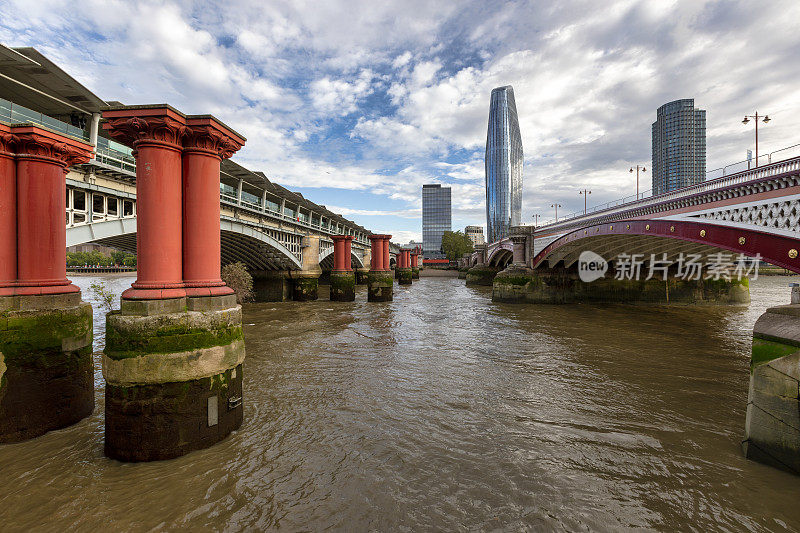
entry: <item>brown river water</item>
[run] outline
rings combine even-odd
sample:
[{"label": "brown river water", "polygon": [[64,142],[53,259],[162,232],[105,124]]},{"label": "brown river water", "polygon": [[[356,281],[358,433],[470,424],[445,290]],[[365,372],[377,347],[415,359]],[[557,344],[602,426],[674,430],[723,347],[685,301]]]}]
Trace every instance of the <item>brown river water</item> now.
[{"label": "brown river water", "polygon": [[[319,530],[374,531],[516,531],[653,529],[663,531],[779,531],[800,529],[800,478],[744,459],[739,448],[744,426],[752,325],[766,307],[789,302],[788,277],[763,277],[752,283],[752,305],[734,308],[597,306],[545,306],[493,304],[489,288],[468,288],[457,278],[425,278],[410,287],[396,287],[392,303],[368,303],[362,286],[354,303],[330,303],[324,287],[317,302],[247,304],[244,313],[247,359],[245,363],[245,422],[240,430],[216,446],[175,460],[145,464],[123,464],[103,457],[103,386],[97,357],[96,380],[97,407],[93,415],[78,424],[25,443],[0,446],[0,531],[154,531],[180,529],[199,531]],[[101,311],[95,311],[95,351],[102,351],[104,323]],[[117,293],[130,285],[131,277],[104,277]],[[87,298],[92,277],[75,277]]]}]

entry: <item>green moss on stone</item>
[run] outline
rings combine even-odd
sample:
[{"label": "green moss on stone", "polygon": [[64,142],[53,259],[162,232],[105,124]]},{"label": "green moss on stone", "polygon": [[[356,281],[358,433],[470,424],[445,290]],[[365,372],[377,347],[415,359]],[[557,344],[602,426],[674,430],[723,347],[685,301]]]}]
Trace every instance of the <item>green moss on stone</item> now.
[{"label": "green moss on stone", "polygon": [[755,367],[781,357],[797,352],[800,348],[799,347],[754,337],[753,342],[752,353],[750,366],[752,371]]},{"label": "green moss on stone", "polygon": [[[0,350],[4,355],[6,365],[12,367],[46,368],[67,363],[70,368],[73,364],[79,365],[84,362],[86,352],[91,353],[91,344],[93,319],[91,305],[85,304],[73,309],[25,311],[8,311],[1,314],[3,329],[0,329]],[[75,345],[76,349],[64,349],[65,345]]]},{"label": "green moss on stone", "polygon": [[332,273],[331,275],[330,282],[331,290],[353,290],[356,284],[355,275],[352,273]]},{"label": "green moss on stone", "polygon": [[112,359],[121,359],[149,354],[162,354],[192,351],[217,346],[224,346],[243,339],[242,327],[238,325],[213,329],[203,328],[192,328],[184,324],[173,325],[153,330],[134,333],[123,332],[107,323],[106,342],[105,354]]}]

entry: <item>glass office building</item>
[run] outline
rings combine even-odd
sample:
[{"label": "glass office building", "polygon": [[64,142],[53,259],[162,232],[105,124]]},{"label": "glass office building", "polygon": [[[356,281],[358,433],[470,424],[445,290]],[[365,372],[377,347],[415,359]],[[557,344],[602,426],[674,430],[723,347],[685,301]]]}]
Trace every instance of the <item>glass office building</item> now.
[{"label": "glass office building", "polygon": [[441,250],[442,235],[446,231],[451,231],[451,187],[443,187],[439,184],[430,184],[422,186],[422,222],[423,244],[423,257],[429,259],[442,259],[446,257]]},{"label": "glass office building", "polygon": [[521,223],[522,186],[523,176],[523,150],[513,89],[510,85],[493,89],[491,94],[485,159],[487,229],[486,240],[490,243],[495,242],[509,235],[510,227]]},{"label": "glass office building", "polygon": [[653,195],[657,195],[705,181],[706,165],[706,110],[695,109],[693,99],[681,99],[664,104],[657,111],[657,120],[652,125],[652,183]]}]

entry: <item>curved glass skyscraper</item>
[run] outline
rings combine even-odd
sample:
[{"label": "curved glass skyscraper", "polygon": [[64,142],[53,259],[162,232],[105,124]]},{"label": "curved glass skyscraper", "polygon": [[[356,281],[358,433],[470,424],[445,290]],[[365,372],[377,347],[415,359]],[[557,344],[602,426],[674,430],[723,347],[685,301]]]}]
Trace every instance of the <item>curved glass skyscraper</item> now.
[{"label": "curved glass skyscraper", "polygon": [[491,95],[485,158],[487,229],[487,243],[495,242],[509,235],[510,226],[521,224],[522,185],[523,177],[523,150],[513,88],[510,85],[493,89]]}]

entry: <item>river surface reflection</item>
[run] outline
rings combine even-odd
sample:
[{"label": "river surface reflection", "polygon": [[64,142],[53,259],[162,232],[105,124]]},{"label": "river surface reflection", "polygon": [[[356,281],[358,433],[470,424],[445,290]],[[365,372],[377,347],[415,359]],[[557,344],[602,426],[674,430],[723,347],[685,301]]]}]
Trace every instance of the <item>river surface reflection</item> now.
[{"label": "river surface reflection", "polygon": [[[800,478],[743,459],[739,444],[743,434],[752,325],[765,308],[789,300],[788,277],[764,277],[752,283],[750,307],[729,308],[597,306],[530,306],[491,303],[489,289],[466,288],[460,279],[426,278],[410,287],[395,286],[395,301],[369,304],[361,286],[355,303],[330,303],[323,287],[319,302],[246,304],[245,423],[238,432],[214,447],[171,461],[146,464],[123,464],[103,458],[103,390],[97,357],[95,414],[74,426],[22,444],[0,446],[0,530],[161,530],[177,528],[232,531],[274,529],[297,530],[616,530],[627,527],[666,530],[792,530],[800,526]],[[96,352],[102,350],[104,325],[101,311],[95,310]],[[107,278],[118,294],[133,278]],[[93,278],[76,277],[85,294]]]}]

